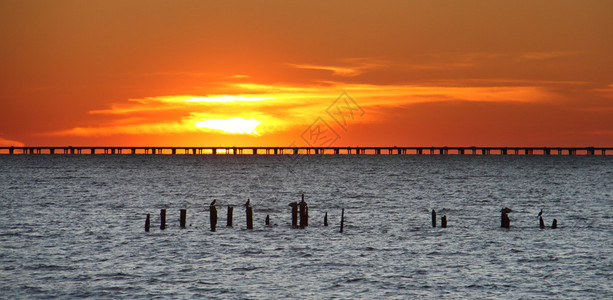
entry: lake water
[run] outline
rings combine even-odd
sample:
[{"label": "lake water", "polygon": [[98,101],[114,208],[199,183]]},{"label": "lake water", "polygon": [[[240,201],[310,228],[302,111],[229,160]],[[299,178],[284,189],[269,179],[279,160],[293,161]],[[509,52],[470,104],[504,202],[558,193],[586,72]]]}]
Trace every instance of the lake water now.
[{"label": "lake water", "polygon": [[[479,298],[613,298],[613,157],[591,156],[441,156],[351,155],[299,156],[85,155],[0,155],[0,298],[260,298]],[[299,201],[303,192],[309,207],[309,228],[292,229],[290,202]],[[209,231],[209,203],[217,198],[219,217],[217,232]],[[249,198],[254,211],[254,230],[246,230],[244,204]],[[431,210],[448,217],[448,228],[431,228]],[[500,208],[512,208],[510,230],[500,228]],[[559,229],[540,229],[537,216],[541,208],[547,228],[556,217]],[[234,204],[234,227],[225,227],[227,204]],[[187,209],[187,229],[179,229],[179,209]],[[161,208],[167,209],[167,230],[159,230]],[[144,232],[145,214],[151,214],[151,232]],[[344,233],[339,233],[341,208],[345,209]],[[330,227],[322,226],[325,212],[329,215]],[[263,224],[267,214],[274,226]]]}]

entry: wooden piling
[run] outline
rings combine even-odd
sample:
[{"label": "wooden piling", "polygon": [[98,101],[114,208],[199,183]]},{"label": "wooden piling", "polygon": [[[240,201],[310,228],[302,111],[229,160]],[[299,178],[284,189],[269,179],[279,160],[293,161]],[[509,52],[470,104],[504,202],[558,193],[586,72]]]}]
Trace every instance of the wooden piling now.
[{"label": "wooden piling", "polygon": [[150,230],[150,214],[148,214],[146,215],[145,228],[145,232],[149,232]]},{"label": "wooden piling", "polygon": [[160,213],[160,217],[161,221],[160,228],[161,230],[165,230],[166,226],[166,209],[161,209]]},{"label": "wooden piling", "polygon": [[267,215],[265,220],[265,224],[266,226],[270,226],[270,220],[269,215]]},{"label": "wooden piling", "polygon": [[324,218],[324,226],[328,226],[328,215],[326,211]]},{"label": "wooden piling", "polygon": [[233,217],[233,208],[232,206],[228,206],[227,209],[227,227],[232,227]]},{"label": "wooden piling", "polygon": [[544,222],[542,216],[540,216],[539,219],[539,224],[541,229],[544,229],[545,227]]},{"label": "wooden piling", "polygon": [[180,228],[186,228],[186,209],[181,209],[180,212]]},{"label": "wooden piling", "polygon": [[247,229],[253,229],[253,226],[252,207],[248,206],[246,208],[246,223]]},{"label": "wooden piling", "polygon": [[434,209],[433,208],[431,215],[432,213],[432,227],[435,228],[436,226],[437,221],[436,220],[436,213]]},{"label": "wooden piling", "polygon": [[292,227],[295,228],[298,226],[298,204],[297,202],[293,202],[288,205],[292,207]]},{"label": "wooden piling", "polygon": [[510,227],[510,220],[507,213],[503,212],[501,212],[501,227],[509,229]]},{"label": "wooden piling", "polygon": [[214,205],[210,205],[210,229],[213,233],[214,232],[216,231],[217,219],[217,211],[215,206]]},{"label": "wooden piling", "polygon": [[303,193],[301,202],[299,203],[300,223],[300,228],[304,228],[309,225],[308,224],[307,205],[307,204],[304,200],[304,195]]},{"label": "wooden piling", "polygon": [[551,227],[552,229],[556,229],[557,227],[557,220],[555,219],[553,219],[553,222]]},{"label": "wooden piling", "polygon": [[443,228],[447,228],[447,219],[445,214],[441,219],[441,227]]},{"label": "wooden piling", "polygon": [[340,227],[340,233],[343,233],[344,225],[344,207],[342,210],[341,220]]},{"label": "wooden piling", "polygon": [[162,230],[166,229],[166,209],[162,209],[161,211],[160,209],[160,229]]}]

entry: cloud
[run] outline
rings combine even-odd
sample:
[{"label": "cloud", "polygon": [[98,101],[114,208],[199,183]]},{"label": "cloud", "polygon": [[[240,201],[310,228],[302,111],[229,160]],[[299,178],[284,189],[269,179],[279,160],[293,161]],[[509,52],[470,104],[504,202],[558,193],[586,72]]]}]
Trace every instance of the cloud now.
[{"label": "cloud", "polygon": [[25,145],[24,143],[17,141],[6,139],[0,137],[0,146],[4,147],[8,147],[12,146],[17,147],[24,147]]},{"label": "cloud", "polygon": [[597,88],[592,90],[604,96],[609,98],[613,98],[613,84],[610,84],[605,87]]},{"label": "cloud", "polygon": [[328,65],[306,64],[288,64],[289,66],[300,69],[305,69],[320,70],[331,71],[333,75],[342,76],[346,76],[351,77],[360,75],[369,70],[384,67],[387,63],[383,61],[371,59],[361,58],[352,58],[343,60],[344,65]]},{"label": "cloud", "polygon": [[519,54],[518,56],[523,59],[530,60],[546,60],[559,58],[564,57],[573,56],[581,54],[581,52],[573,51],[555,51],[553,52],[527,52]]},{"label": "cloud", "polygon": [[222,124],[227,128],[231,125],[240,125],[237,120],[257,120],[257,135],[264,135],[307,126],[324,112],[342,92],[346,91],[367,114],[360,122],[380,122],[383,112],[392,108],[403,108],[417,103],[450,101],[463,102],[503,102],[532,103],[555,98],[555,94],[545,87],[528,85],[508,86],[456,86],[434,85],[385,85],[336,82],[329,81],[312,84],[270,84],[248,83],[228,83],[210,88],[210,95],[172,95],[131,99],[125,102],[112,104],[108,109],[90,111],[90,113],[99,116],[97,123],[86,124],[67,129],[43,134],[54,136],[99,136],[206,132],[242,134],[256,134],[256,129],[219,131],[220,126],[201,126],[205,124]]}]

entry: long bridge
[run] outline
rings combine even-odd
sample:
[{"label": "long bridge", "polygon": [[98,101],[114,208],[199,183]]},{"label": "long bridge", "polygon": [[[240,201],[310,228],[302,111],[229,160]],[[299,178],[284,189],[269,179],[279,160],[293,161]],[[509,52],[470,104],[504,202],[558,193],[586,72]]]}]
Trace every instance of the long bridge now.
[{"label": "long bridge", "polygon": [[340,155],[446,155],[452,154],[459,155],[609,155],[613,154],[613,147],[479,147],[475,146],[467,147],[350,147],[216,147],[156,147],[152,146],[142,147],[90,146],[75,146],[53,147],[29,146],[27,147],[0,147],[0,154],[14,155],[19,154],[91,154],[164,154],[175,155],[179,154],[190,155],[199,155],[203,154],[214,155],[222,154],[229,155],[319,155],[327,154]]}]

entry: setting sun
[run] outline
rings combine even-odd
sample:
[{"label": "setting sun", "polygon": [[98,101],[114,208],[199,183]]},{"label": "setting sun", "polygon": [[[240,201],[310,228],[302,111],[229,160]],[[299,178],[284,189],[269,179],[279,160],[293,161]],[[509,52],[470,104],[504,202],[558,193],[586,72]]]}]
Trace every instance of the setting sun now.
[{"label": "setting sun", "polygon": [[238,134],[248,134],[257,135],[256,129],[261,123],[261,122],[252,118],[249,119],[249,120],[241,118],[236,117],[228,119],[209,119],[195,122],[195,126],[201,129],[205,128],[206,129],[220,130],[227,133]]}]

